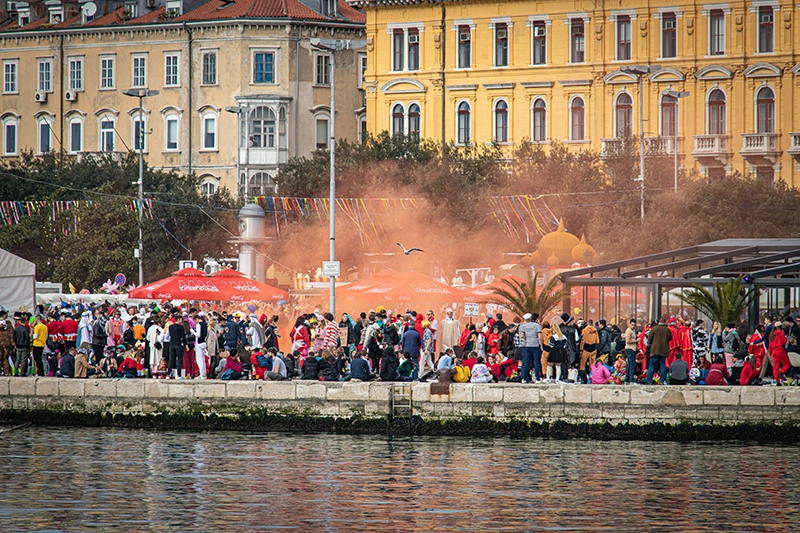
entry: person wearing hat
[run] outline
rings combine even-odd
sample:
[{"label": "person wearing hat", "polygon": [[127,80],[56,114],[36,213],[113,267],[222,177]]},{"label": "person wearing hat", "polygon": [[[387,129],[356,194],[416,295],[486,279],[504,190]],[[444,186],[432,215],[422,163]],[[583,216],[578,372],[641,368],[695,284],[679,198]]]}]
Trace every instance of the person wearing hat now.
[{"label": "person wearing hat", "polygon": [[23,313],[17,312],[14,316],[16,326],[14,330],[14,337],[15,353],[13,373],[17,376],[26,376],[28,372],[28,362],[30,346],[30,331],[26,323]]},{"label": "person wearing hat", "polygon": [[565,360],[562,366],[562,376],[568,376],[568,368],[577,368],[579,362],[580,356],[578,348],[580,341],[580,333],[574,322],[574,318],[564,311],[560,316],[562,322],[560,329],[566,340],[565,353]]},{"label": "person wearing hat", "polygon": [[541,381],[541,354],[542,328],[538,321],[539,316],[538,313],[527,313],[522,316],[524,321],[519,327],[519,333],[524,343],[523,358],[523,362],[521,372],[521,379],[522,383],[529,383],[531,380],[531,364],[533,364],[533,378],[535,382]]},{"label": "person wearing hat", "polygon": [[74,358],[74,378],[85,378],[97,374],[97,367],[89,364],[88,357],[88,343],[84,343],[76,352]]},{"label": "person wearing hat", "polygon": [[12,376],[12,369],[10,363],[10,359],[12,355],[14,347],[14,336],[13,325],[7,321],[7,312],[4,310],[0,310],[0,368],[5,376]]}]

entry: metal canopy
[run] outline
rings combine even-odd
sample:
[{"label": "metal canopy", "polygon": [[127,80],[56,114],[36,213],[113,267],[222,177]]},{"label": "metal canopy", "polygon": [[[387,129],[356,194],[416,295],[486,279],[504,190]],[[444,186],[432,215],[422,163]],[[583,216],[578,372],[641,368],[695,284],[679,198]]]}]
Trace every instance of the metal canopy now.
[{"label": "metal canopy", "polygon": [[[560,273],[561,280],[568,285],[618,285],[622,286],[649,285],[675,286],[712,285],[715,280],[745,275],[758,279],[758,285],[779,287],[800,286],[800,279],[774,278],[781,274],[800,272],[800,262],[795,266],[775,264],[795,258],[800,259],[800,239],[767,239],[728,239],[672,250]],[[681,278],[650,276],[663,271],[669,272],[695,265],[700,266],[715,262],[722,263],[683,273]],[[616,270],[616,276],[602,275]],[[623,272],[622,268],[634,268]],[[729,260],[747,258],[736,261]]]}]

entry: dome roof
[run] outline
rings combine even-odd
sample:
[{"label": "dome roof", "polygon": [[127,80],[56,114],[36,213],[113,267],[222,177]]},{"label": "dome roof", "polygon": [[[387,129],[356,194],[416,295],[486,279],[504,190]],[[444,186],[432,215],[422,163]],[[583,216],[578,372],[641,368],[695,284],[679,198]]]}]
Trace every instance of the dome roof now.
[{"label": "dome roof", "polygon": [[561,265],[567,265],[573,263],[572,252],[573,248],[580,243],[579,239],[564,229],[563,219],[560,219],[557,230],[546,235],[539,241],[538,250],[542,258],[546,257],[549,265],[551,255],[555,255]]},{"label": "dome roof", "polygon": [[252,217],[265,218],[266,216],[264,210],[260,205],[253,203],[248,203],[243,206],[240,210],[238,214],[238,218]]},{"label": "dome roof", "polygon": [[594,248],[586,243],[585,235],[582,235],[579,244],[572,249],[571,256],[574,261],[581,264],[589,264],[593,262],[596,255]]},{"label": "dome roof", "polygon": [[539,250],[537,248],[537,250],[533,252],[530,256],[533,265],[536,266],[541,266],[545,264],[546,262],[544,258],[542,256]]},{"label": "dome roof", "polygon": [[559,258],[554,254],[553,252],[547,260],[546,263],[549,268],[552,268],[558,266],[561,262]]}]

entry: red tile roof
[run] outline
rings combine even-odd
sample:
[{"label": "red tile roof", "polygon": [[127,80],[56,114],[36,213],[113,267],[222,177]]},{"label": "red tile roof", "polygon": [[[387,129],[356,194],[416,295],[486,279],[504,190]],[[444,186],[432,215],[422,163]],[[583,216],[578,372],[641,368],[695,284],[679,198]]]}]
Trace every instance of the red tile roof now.
[{"label": "red tile roof", "polygon": [[[212,0],[177,18],[178,21],[189,21],[218,20],[240,18],[287,18],[325,21],[329,18],[313,10],[296,0]],[[340,15],[353,22],[365,22],[365,15],[347,4],[344,0],[339,0]]]},{"label": "red tile roof", "polygon": [[141,24],[155,22],[160,16],[164,14],[166,10],[166,6],[162,6],[157,9],[133,19],[126,21],[126,24]]},{"label": "red tile roof", "polygon": [[53,26],[53,28],[59,29],[64,28],[70,27],[70,26],[74,25],[81,20],[81,13],[65,20],[60,23]]},{"label": "red tile roof", "polygon": [[49,19],[46,15],[18,29],[26,30],[45,29],[41,26],[49,26]]},{"label": "red tile roof", "polygon": [[122,17],[125,10],[125,6],[121,6],[109,13],[91,21],[85,24],[86,27],[107,26],[120,24],[124,21]]}]

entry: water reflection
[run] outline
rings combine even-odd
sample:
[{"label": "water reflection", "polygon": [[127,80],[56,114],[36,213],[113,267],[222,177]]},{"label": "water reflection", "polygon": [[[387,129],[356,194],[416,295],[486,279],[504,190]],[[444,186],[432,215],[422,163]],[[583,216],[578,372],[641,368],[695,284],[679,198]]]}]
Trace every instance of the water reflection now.
[{"label": "water reflection", "polygon": [[800,458],[800,448],[735,444],[689,444],[654,442],[613,442],[443,438],[390,440],[371,436],[151,432],[115,429],[29,428],[0,435],[0,470],[6,474],[0,487],[0,531],[68,532],[90,530],[128,533],[142,531],[240,532],[270,530],[311,531],[590,531],[645,532],[798,531],[800,488],[792,480]]}]

